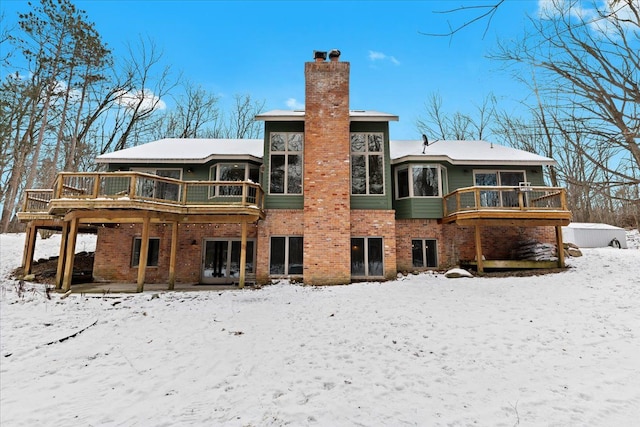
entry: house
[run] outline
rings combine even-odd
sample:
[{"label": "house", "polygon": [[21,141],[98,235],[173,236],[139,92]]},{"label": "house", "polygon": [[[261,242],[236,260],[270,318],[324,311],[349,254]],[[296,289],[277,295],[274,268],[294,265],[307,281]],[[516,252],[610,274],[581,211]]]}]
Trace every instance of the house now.
[{"label": "house", "polygon": [[106,172],[86,173],[60,172],[53,189],[28,191],[20,218],[27,226],[23,268],[30,272],[38,228],[59,229],[63,236],[56,280],[57,287],[70,289],[77,232],[98,233],[93,272],[95,280],[135,283],[140,292],[146,283],[189,283],[218,284],[258,282],[284,277],[315,285],[344,284],[360,280],[382,280],[395,278],[398,272],[442,268],[466,262],[478,269],[563,266],[562,250],[557,260],[538,262],[513,259],[514,247],[525,240],[562,244],[561,226],[570,223],[564,189],[544,186],[544,168],[555,163],[552,159],[483,141],[391,141],[388,124],[399,119],[394,114],[349,109],[349,63],[340,61],[335,51],[326,62],[326,52],[316,52],[314,61],[305,63],[305,111],[269,111],[255,118],[265,123],[263,140],[165,139],[99,156],[96,160]]}]

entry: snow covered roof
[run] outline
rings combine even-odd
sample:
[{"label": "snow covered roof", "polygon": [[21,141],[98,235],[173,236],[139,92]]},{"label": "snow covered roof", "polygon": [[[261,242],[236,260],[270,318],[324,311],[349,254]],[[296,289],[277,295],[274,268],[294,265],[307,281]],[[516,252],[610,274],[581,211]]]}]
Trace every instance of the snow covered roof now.
[{"label": "snow covered roof", "polygon": [[[268,121],[304,121],[305,117],[305,110],[273,110],[255,116],[255,120]],[[399,117],[392,114],[367,110],[350,110],[350,117],[351,121],[384,121],[398,121]]]},{"label": "snow covered roof", "polygon": [[[169,138],[102,155],[96,158],[96,163],[130,163],[134,164],[157,163],[187,163],[202,164],[214,159],[231,159],[261,161],[263,157],[264,141],[260,139],[209,139]],[[409,161],[445,161],[455,165],[555,165],[554,159],[528,152],[483,141],[436,141],[424,148],[422,141],[396,141],[390,141],[390,154],[393,164]]]},{"label": "snow covered roof", "polygon": [[392,140],[390,144],[390,155],[393,163],[395,164],[407,161],[446,161],[455,165],[556,165],[553,159],[525,151],[480,140],[469,141],[453,140],[439,140],[431,143],[425,148],[422,141]]},{"label": "snow covered roof", "polygon": [[203,139],[181,138],[167,138],[130,148],[101,155],[96,158],[96,163],[117,163],[121,162],[134,163],[154,163],[158,162],[169,163],[205,163],[212,159],[218,158],[231,159],[238,159],[262,161],[264,139]]}]

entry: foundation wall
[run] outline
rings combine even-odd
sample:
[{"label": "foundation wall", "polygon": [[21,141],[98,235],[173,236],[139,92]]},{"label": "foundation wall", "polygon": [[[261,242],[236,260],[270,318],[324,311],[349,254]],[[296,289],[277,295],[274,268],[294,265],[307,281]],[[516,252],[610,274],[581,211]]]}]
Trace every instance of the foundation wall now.
[{"label": "foundation wall", "polygon": [[[98,231],[94,263],[93,276],[96,281],[106,281],[132,283],[137,281],[138,266],[132,267],[133,238],[142,236],[142,224],[121,224],[117,226],[100,228]],[[177,253],[176,260],[176,283],[198,283],[200,280],[203,244],[204,239],[213,238],[226,238],[241,239],[241,226],[237,224],[179,224]],[[147,266],[145,276],[145,283],[168,283],[171,244],[172,224],[150,224],[150,238],[160,238],[158,266]],[[248,238],[257,238],[257,231],[255,225],[248,225]]]}]

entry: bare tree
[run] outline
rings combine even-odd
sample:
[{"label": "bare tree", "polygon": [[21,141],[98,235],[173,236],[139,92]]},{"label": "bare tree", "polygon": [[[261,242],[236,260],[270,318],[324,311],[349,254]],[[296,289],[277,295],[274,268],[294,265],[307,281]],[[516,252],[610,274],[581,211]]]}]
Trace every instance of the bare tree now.
[{"label": "bare tree", "polygon": [[449,114],[444,110],[442,98],[438,93],[430,94],[429,98],[425,103],[425,108],[424,115],[418,118],[416,122],[416,126],[419,132],[437,139],[448,140],[481,140],[488,137],[491,131],[490,127],[494,119],[496,112],[496,101],[494,95],[489,95],[485,97],[480,105],[475,105],[476,110],[474,115],[460,112],[456,112]]},{"label": "bare tree", "polygon": [[218,125],[220,114],[218,106],[219,98],[212,93],[207,92],[203,87],[187,82],[182,84],[183,94],[175,100],[176,106],[174,110],[167,111],[161,119],[154,136],[156,139],[168,137],[177,138],[198,138],[206,136],[208,130],[212,125],[215,129]]},{"label": "bare tree", "polygon": [[612,213],[622,203],[634,204],[636,218],[640,209],[639,199],[627,200],[623,196],[635,194],[640,183],[638,172],[640,161],[640,14],[637,1],[612,1],[612,8],[573,9],[573,2],[549,2],[542,18],[531,19],[532,30],[517,43],[501,46],[493,57],[511,64],[535,70],[535,84],[532,88],[537,101],[530,109],[547,135],[547,142],[553,150],[556,157],[567,151],[578,157],[584,171],[577,177],[566,173],[564,179],[571,185],[589,185],[588,195],[591,212],[595,207]]}]

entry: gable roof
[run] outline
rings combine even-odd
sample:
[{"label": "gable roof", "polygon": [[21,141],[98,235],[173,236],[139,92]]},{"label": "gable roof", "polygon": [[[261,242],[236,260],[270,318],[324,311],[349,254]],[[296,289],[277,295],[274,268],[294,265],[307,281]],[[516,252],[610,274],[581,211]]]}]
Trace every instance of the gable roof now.
[{"label": "gable roof", "polygon": [[96,163],[205,163],[214,158],[262,161],[264,146],[264,139],[220,139],[168,138],[151,142],[141,145],[101,155],[96,158]]},{"label": "gable roof", "polygon": [[556,163],[553,159],[525,151],[480,140],[438,140],[424,147],[422,140],[396,140],[390,142],[390,154],[393,165],[407,161],[446,161],[454,165],[555,165]]},{"label": "gable roof", "polygon": [[[255,116],[255,120],[268,121],[305,121],[305,110],[272,110]],[[377,122],[398,121],[399,117],[392,114],[368,110],[350,110],[350,121],[366,121]]]}]

